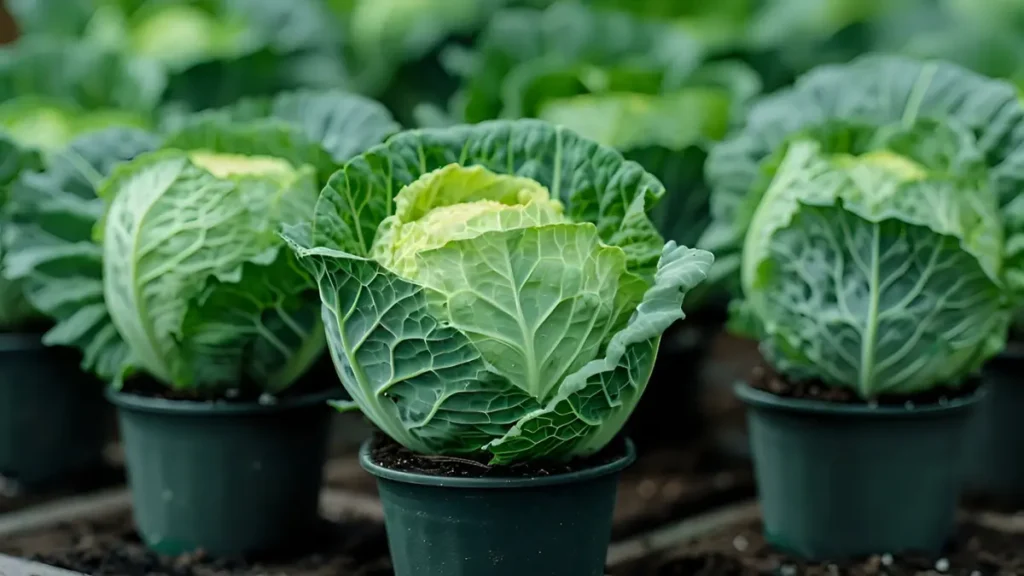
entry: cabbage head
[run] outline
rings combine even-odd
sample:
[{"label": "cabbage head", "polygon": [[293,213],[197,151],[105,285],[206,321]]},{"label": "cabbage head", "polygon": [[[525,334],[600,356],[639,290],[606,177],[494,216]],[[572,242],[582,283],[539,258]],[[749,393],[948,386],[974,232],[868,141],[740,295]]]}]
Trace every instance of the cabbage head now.
[{"label": "cabbage head", "polygon": [[1007,297],[1004,255],[1005,241],[997,191],[989,178],[985,159],[972,134],[954,124],[922,120],[880,128],[837,122],[798,135],[785,144],[771,159],[773,176],[763,190],[744,239],[740,274],[744,301],[736,307],[740,318],[761,341],[766,359],[793,379],[812,378],[851,389],[867,400],[882,394],[912,394],[942,385],[956,385],[1003,348],[1012,310]]},{"label": "cabbage head", "polygon": [[664,242],[646,214],[665,190],[657,179],[615,151],[538,120],[517,120],[404,132],[348,162],[322,190],[310,225],[291,228],[285,235],[318,281],[328,343],[340,380],[354,401],[343,408],[358,408],[387,435],[414,451],[427,454],[490,454],[493,463],[579,456],[595,452],[612,440],[635,406],[649,379],[662,332],[682,315],[684,294],[702,281],[713,260],[711,253]]},{"label": "cabbage head", "polygon": [[279,157],[225,153],[220,151],[166,149],[143,155],[120,167],[98,192],[108,206],[102,228],[104,297],[114,323],[131,350],[133,362],[152,376],[175,388],[215,389],[249,379],[268,392],[279,392],[295,381],[316,358],[323,344],[311,282],[276,234],[282,223],[310,214],[317,197],[316,175],[310,165],[297,166]]},{"label": "cabbage head", "polygon": [[55,155],[47,170],[24,175],[11,192],[12,224],[17,240],[3,269],[6,276],[24,282],[31,302],[58,323],[44,338],[45,343],[77,347],[83,351],[83,367],[116,384],[133,373],[143,372],[171,387],[211,396],[242,387],[276,394],[291,385],[324,350],[316,285],[278,235],[283,223],[309,220],[320,190],[334,170],[350,157],[383,140],[397,126],[379,103],[341,92],[299,91],[181,118],[168,135],[162,137],[132,129],[112,129],[83,135]]}]

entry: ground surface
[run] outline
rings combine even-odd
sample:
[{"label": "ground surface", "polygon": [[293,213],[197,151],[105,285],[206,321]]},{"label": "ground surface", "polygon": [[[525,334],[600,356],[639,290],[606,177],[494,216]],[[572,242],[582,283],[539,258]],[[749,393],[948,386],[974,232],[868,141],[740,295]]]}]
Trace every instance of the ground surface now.
[{"label": "ground surface", "polygon": [[759,521],[748,521],[726,527],[664,553],[632,564],[627,568],[612,572],[612,576],[881,576],[1008,576],[1024,574],[1024,532],[997,528],[966,518],[960,525],[958,534],[943,555],[938,557],[878,555],[847,563],[831,564],[802,563],[776,551],[765,543]]},{"label": "ground surface", "polygon": [[383,525],[363,520],[351,520],[341,523],[325,522],[322,531],[309,545],[309,550],[279,557],[229,560],[209,558],[202,554],[193,554],[174,557],[162,557],[151,552],[143,545],[136,534],[129,513],[119,513],[103,519],[71,523],[9,539],[0,544],[0,553],[32,559],[46,564],[97,576],[263,576],[280,574],[290,576],[383,576],[391,574]]}]

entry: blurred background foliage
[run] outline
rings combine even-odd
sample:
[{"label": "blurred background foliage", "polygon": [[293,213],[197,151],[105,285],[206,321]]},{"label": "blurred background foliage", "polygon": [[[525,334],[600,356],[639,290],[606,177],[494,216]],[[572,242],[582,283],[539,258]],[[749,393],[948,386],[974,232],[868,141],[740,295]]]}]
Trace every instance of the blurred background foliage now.
[{"label": "blurred background foliage", "polygon": [[[0,131],[42,153],[98,126],[119,125],[155,128],[191,112],[298,88],[338,88],[371,96],[383,102],[405,127],[435,126],[505,117],[537,117],[561,124],[622,151],[662,178],[669,192],[652,215],[666,237],[692,246],[709,222],[708,193],[702,174],[707,150],[733,127],[754,95],[779,89],[816,65],[847,61],[865,52],[886,52],[945,59],[1024,87],[1024,2],[1013,0],[404,0],[6,0],[5,39],[12,40],[15,26],[20,36],[0,49]],[[687,300],[693,308],[714,295],[698,294]]]}]

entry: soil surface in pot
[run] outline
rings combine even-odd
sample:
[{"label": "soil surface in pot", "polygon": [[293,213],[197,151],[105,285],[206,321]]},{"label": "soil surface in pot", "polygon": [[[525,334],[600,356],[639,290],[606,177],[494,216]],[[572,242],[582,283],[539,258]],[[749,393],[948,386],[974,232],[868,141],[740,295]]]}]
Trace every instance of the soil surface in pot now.
[{"label": "soil surface in pot", "polygon": [[[763,363],[754,369],[749,383],[754,388],[783,397],[798,398],[845,404],[864,404],[865,400],[861,398],[851,389],[831,386],[815,380],[800,382],[792,382]],[[871,400],[870,404],[887,406],[941,404],[957,398],[969,396],[975,393],[981,384],[980,379],[974,379],[959,387],[937,387],[921,393],[912,395],[881,395]]]},{"label": "soil surface in pot", "polygon": [[389,469],[434,476],[474,478],[525,478],[544,477],[581,471],[611,463],[623,457],[626,453],[625,440],[617,439],[593,456],[575,459],[565,462],[538,460],[502,466],[491,466],[487,464],[488,457],[426,455],[418,454],[399,444],[383,434],[374,434],[371,446],[371,459],[377,464]]},{"label": "soil surface in pot", "polygon": [[906,555],[879,555],[843,563],[807,563],[796,560],[774,550],[764,541],[759,521],[750,521],[724,528],[705,537],[688,543],[661,555],[611,572],[612,576],[896,576],[1008,576],[1024,574],[1024,522],[1019,528],[1023,531],[1012,531],[985,526],[971,518],[961,521],[958,534],[941,557]]},{"label": "soil surface in pot", "polygon": [[324,521],[321,531],[309,540],[309,552],[290,556],[243,559],[216,559],[197,553],[171,557],[162,557],[148,550],[137,536],[129,512],[123,512],[101,519],[69,523],[4,539],[0,544],[0,553],[30,559],[46,564],[97,576],[264,576],[268,575],[309,576],[392,576],[383,524],[361,519],[337,523]]}]

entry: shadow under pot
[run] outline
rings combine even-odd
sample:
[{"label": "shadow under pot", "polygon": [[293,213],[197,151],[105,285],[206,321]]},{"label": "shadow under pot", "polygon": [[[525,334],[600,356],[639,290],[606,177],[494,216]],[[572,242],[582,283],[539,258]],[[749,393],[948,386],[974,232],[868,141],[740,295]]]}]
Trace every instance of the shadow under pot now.
[{"label": "shadow under pot", "polygon": [[389,545],[396,576],[460,576],[467,575],[508,576],[603,576],[610,537],[613,511],[620,472],[635,460],[635,450],[631,442],[625,442],[620,456],[574,472],[534,477],[448,477],[396,470],[375,462],[372,453],[372,441],[366,441],[360,452],[361,465],[376,478],[384,513]]},{"label": "shadow under pot", "polygon": [[970,494],[1000,508],[1024,509],[1024,454],[1020,442],[1024,434],[1024,344],[1012,343],[1005,351],[988,362],[981,375],[987,393],[979,404],[971,423],[967,487]]},{"label": "shadow under pot", "polygon": [[28,490],[44,489],[99,469],[103,464],[103,451],[106,439],[106,416],[109,410],[103,400],[102,384],[80,371],[75,354],[67,349],[46,347],[42,342],[40,334],[30,333],[0,333],[0,475]]},{"label": "shadow under pot", "polygon": [[748,407],[748,426],[766,540],[778,549],[814,561],[840,560],[872,554],[910,552],[939,553],[955,530],[956,507],[962,484],[965,444],[971,413],[983,392],[937,404],[909,406],[893,405],[844,404],[808,399],[783,397],[740,383],[734,389]]},{"label": "shadow under pot", "polygon": [[218,557],[291,550],[307,542],[317,528],[319,499],[332,410],[326,403],[336,392],[280,399],[275,403],[176,400],[145,396],[110,390],[107,397],[117,408],[132,499],[134,520],[142,540],[157,553],[173,555],[201,549]]}]

